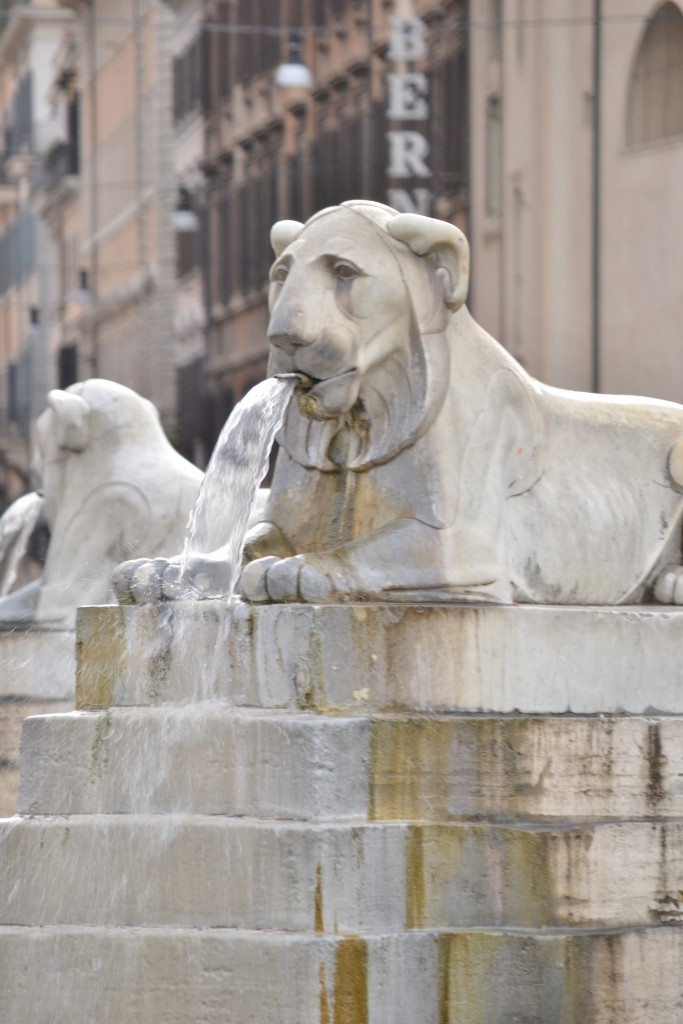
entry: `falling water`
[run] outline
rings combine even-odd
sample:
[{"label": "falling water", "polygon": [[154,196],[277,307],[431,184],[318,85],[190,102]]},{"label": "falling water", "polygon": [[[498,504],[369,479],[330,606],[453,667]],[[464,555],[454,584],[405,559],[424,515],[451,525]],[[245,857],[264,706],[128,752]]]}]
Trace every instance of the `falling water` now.
[{"label": "falling water", "polygon": [[19,564],[27,549],[30,538],[44,507],[44,498],[37,492],[32,492],[15,500],[0,518],[0,597],[8,594],[15,581]]},{"label": "falling water", "polygon": [[[259,485],[266,473],[275,436],[282,425],[289,400],[299,378],[293,374],[269,378],[251,389],[233,411],[222,430],[211,458],[191,517],[183,553],[180,562],[180,580],[184,583],[193,577],[193,557],[211,555],[211,563],[224,565],[227,576],[221,580],[220,596],[231,596],[237,581],[247,526]],[[201,596],[211,596],[203,587]]]}]

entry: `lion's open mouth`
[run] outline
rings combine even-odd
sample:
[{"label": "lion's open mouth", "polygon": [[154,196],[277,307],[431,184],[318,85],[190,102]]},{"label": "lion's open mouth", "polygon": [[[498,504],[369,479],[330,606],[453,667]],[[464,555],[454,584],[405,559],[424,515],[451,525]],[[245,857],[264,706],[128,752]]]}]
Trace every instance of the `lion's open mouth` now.
[{"label": "lion's open mouth", "polygon": [[338,382],[343,382],[353,377],[357,372],[357,368],[355,367],[350,368],[350,369],[337,374],[333,374],[325,378],[315,378],[310,375],[306,375],[311,382],[311,387],[316,387],[322,385],[329,385]]},{"label": "lion's open mouth", "polygon": [[308,373],[300,371],[278,372],[273,375],[276,379],[285,380],[295,379],[297,382],[297,386],[304,390],[313,392],[317,389],[323,390],[329,387],[336,387],[339,383],[343,388],[357,373],[357,369],[355,366],[350,369],[337,374],[331,375],[325,378],[318,378]]},{"label": "lion's open mouth", "polygon": [[311,377],[312,376],[299,372],[280,372],[273,374],[273,378],[280,380],[296,380],[299,386],[305,389],[309,389],[319,383],[319,379]]},{"label": "lion's open mouth", "polygon": [[312,419],[332,419],[347,412],[354,404],[357,398],[360,384],[357,367],[352,368],[336,375],[325,378],[318,378],[301,371],[278,372],[272,375],[278,380],[296,380],[295,390],[299,412]]}]

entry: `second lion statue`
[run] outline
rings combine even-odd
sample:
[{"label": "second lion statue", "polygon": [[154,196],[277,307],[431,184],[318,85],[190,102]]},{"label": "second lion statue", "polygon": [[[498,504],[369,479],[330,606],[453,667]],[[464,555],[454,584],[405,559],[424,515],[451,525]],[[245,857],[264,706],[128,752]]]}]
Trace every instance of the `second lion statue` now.
[{"label": "second lion statue", "polygon": [[360,598],[403,600],[482,600],[611,605],[652,600],[683,604],[682,533],[683,505],[683,407],[661,401],[571,393],[539,384],[473,320],[466,307],[469,253],[466,237],[454,225],[364,201],[351,201],[316,214],[305,224],[288,221],[274,225],[271,238],[277,256],[270,275],[270,373],[300,373],[306,381],[287,410],[271,492],[260,521],[247,536],[240,592],[251,601],[323,601]]}]

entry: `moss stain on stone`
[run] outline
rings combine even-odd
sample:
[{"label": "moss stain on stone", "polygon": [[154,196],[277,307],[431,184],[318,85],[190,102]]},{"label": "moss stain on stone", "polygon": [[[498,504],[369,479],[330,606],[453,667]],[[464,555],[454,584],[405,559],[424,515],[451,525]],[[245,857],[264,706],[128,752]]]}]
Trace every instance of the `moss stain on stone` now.
[{"label": "moss stain on stone", "polygon": [[99,778],[103,775],[106,770],[108,762],[108,752],[107,741],[111,724],[109,712],[105,712],[95,723],[91,748],[91,770],[93,774]]},{"label": "moss stain on stone", "polygon": [[586,960],[585,948],[581,941],[571,937],[567,937],[564,942],[564,956],[561,964],[562,996],[562,1003],[559,1020],[579,1024],[594,1019],[591,1004],[591,992],[589,980],[586,976],[585,964]]},{"label": "moss stain on stone", "polygon": [[324,655],[322,640],[323,629],[319,627],[316,615],[315,628],[311,629],[309,635],[308,649],[302,659],[303,671],[295,670],[293,681],[296,696],[297,706],[302,710],[323,712],[326,708],[326,695],[324,691],[323,681],[325,677]]},{"label": "moss stain on stone", "polygon": [[324,966],[321,962],[319,966],[319,980],[320,1002],[319,1019],[321,1024],[330,1024],[329,1003]]},{"label": "moss stain on stone", "polygon": [[373,721],[370,738],[369,805],[372,820],[418,820],[425,817],[448,816],[451,758],[450,728],[448,723],[436,722],[425,717],[418,717],[404,721]]},{"label": "moss stain on stone", "polygon": [[113,706],[116,684],[124,670],[128,655],[126,642],[124,612],[122,608],[106,606],[89,608],[81,611],[78,623],[76,647],[77,657],[76,680],[76,710],[107,708]]},{"label": "moss stain on stone", "polygon": [[322,869],[319,863],[316,868],[315,902],[314,923],[315,932],[320,933],[324,932],[323,904],[322,881]]},{"label": "moss stain on stone", "polygon": [[647,725],[647,768],[648,772],[647,793],[648,804],[655,810],[665,797],[664,776],[664,771],[666,763],[666,758],[663,753],[662,746],[660,722],[654,722]]},{"label": "moss stain on stone", "polygon": [[425,896],[424,831],[421,826],[409,826],[406,831],[405,854],[405,928],[412,929],[425,927],[424,923],[425,911]]},{"label": "moss stain on stone", "polygon": [[490,989],[496,978],[495,955],[500,936],[484,934],[455,933],[442,937],[444,948],[441,960],[448,979],[441,986],[441,990],[446,992],[448,1003],[442,1003],[440,1024],[449,1024],[462,1021],[468,1024],[491,1024],[487,1012],[490,1002]]},{"label": "moss stain on stone", "polygon": [[504,924],[513,922],[521,927],[541,927],[552,924],[555,912],[554,903],[548,882],[550,876],[549,867],[549,837],[544,833],[517,831],[513,830],[505,838],[505,900],[506,910]]},{"label": "moss stain on stone", "polygon": [[438,938],[438,1024],[451,1024],[450,1000],[450,936],[442,933]]},{"label": "moss stain on stone", "polygon": [[415,748],[415,730],[413,722],[403,722],[375,720],[372,724],[370,741],[369,802],[371,820],[403,820],[413,818],[413,802],[410,798],[410,785],[416,769],[417,752]]},{"label": "moss stain on stone", "polygon": [[334,1015],[332,1024],[368,1024],[368,1002],[367,983],[368,979],[367,958],[367,947],[365,941],[356,936],[350,936],[341,940],[336,946],[335,959]]}]

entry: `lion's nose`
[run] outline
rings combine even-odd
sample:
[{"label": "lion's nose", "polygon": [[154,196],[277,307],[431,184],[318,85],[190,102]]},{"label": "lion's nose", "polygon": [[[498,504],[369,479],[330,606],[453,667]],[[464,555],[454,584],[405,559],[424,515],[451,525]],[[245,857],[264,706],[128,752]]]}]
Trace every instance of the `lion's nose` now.
[{"label": "lion's nose", "polygon": [[288,354],[292,354],[297,348],[307,344],[307,341],[299,335],[292,332],[283,332],[279,333],[269,332],[268,336],[268,340],[270,344]]}]

